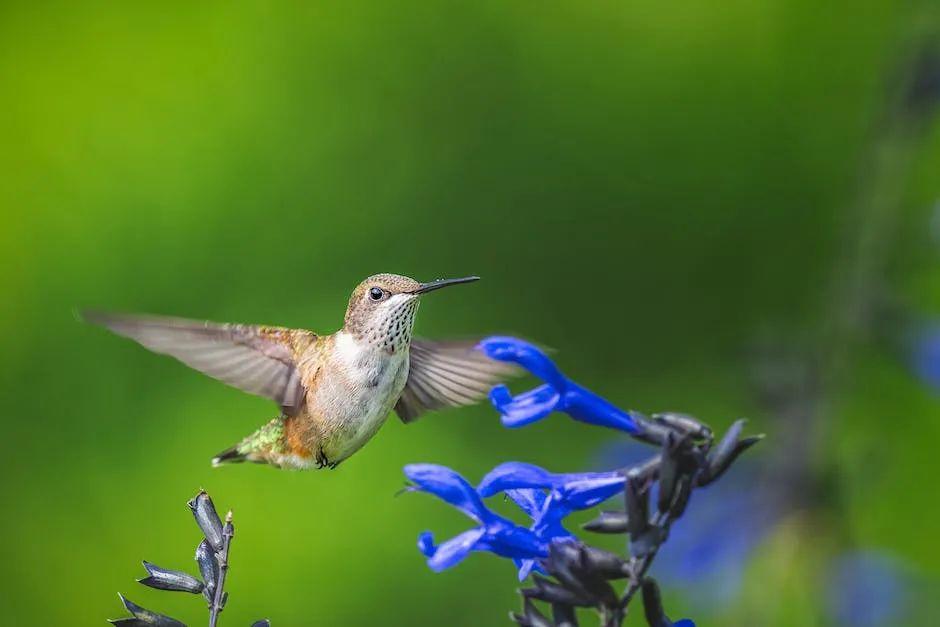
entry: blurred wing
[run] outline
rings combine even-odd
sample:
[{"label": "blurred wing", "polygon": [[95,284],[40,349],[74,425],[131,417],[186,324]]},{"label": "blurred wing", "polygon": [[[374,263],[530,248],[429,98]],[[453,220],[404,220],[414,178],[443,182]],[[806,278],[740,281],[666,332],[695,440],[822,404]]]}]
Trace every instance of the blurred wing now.
[{"label": "blurred wing", "polygon": [[163,317],[117,315],[92,312],[84,314],[85,319],[135,341],[155,352],[172,356],[189,366],[243,391],[272,399],[279,404],[287,415],[295,415],[303,403],[305,390],[296,367],[295,356],[316,339],[316,335],[309,331],[263,326],[215,323]]},{"label": "blurred wing", "polygon": [[521,375],[521,370],[510,364],[489,359],[481,352],[474,349],[477,341],[451,341],[439,342],[417,339],[411,343],[408,381],[394,409],[404,423],[410,423],[426,411],[442,408],[473,404],[483,399],[494,386],[513,376]]}]

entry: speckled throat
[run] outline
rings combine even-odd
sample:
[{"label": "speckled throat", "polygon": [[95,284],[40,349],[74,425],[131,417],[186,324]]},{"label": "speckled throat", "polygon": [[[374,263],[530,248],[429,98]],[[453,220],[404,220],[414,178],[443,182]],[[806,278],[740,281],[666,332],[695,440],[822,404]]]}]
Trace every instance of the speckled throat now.
[{"label": "speckled throat", "polygon": [[351,334],[359,342],[363,342],[393,354],[399,352],[411,344],[415,315],[420,300],[416,297],[411,297],[400,302],[389,302],[386,307],[370,316],[356,320],[351,329],[349,323],[344,330]]}]

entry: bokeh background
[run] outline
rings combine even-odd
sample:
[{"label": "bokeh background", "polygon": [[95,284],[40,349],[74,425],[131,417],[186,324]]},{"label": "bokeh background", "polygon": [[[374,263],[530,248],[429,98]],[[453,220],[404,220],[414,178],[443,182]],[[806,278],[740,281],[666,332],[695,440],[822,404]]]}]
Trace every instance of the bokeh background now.
[{"label": "bokeh background", "polygon": [[396,494],[405,462],[443,462],[475,480],[498,462],[521,459],[561,471],[614,467],[648,452],[618,434],[555,417],[522,430],[506,431],[488,406],[439,413],[407,427],[393,418],[366,448],[334,472],[291,473],[249,465],[211,469],[208,460],[275,414],[272,404],[240,393],[75,319],[82,306],[332,330],[340,325],[348,294],[361,278],[381,270],[428,278],[476,273],[483,282],[426,297],[417,332],[431,337],[508,331],[550,345],[567,373],[626,408],[688,411],[720,430],[742,415],[769,437],[721,483],[695,499],[654,569],[673,617],[692,616],[701,625],[930,625],[940,614],[930,594],[940,579],[936,479],[940,470],[940,326],[940,150],[936,3],[881,0],[829,3],[783,0],[714,3],[695,0],[681,4],[624,2],[62,3],[4,2],[0,10],[0,404],[0,490],[0,598],[6,625],[97,625],[123,614],[115,592],[196,625],[205,619],[199,602],[138,587],[142,559],[189,570],[198,534],[184,502],[202,486],[237,517],[225,626],[269,616],[274,625],[502,625],[518,603],[512,565],[481,553],[443,575],[429,572],[414,544],[423,529],[445,537],[468,526],[459,513],[430,497]]}]

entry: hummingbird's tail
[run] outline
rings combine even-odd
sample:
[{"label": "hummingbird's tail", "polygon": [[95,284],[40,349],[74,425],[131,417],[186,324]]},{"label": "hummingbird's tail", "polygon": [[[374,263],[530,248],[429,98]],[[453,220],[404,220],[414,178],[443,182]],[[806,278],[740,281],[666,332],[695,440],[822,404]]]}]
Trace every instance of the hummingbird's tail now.
[{"label": "hummingbird's tail", "polygon": [[212,466],[218,466],[228,463],[238,463],[246,461],[257,463],[268,463],[279,466],[281,457],[284,453],[284,433],[283,418],[279,417],[272,420],[244,439],[240,443],[221,452],[212,459]]},{"label": "hummingbird's tail", "polygon": [[239,446],[233,446],[217,454],[212,460],[212,465],[216,467],[226,463],[239,463],[247,460],[247,455],[238,451]]}]

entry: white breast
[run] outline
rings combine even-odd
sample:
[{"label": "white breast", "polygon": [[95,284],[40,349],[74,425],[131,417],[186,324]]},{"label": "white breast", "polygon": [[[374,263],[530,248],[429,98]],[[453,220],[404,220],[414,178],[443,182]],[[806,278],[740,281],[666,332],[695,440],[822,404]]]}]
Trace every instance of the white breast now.
[{"label": "white breast", "polygon": [[383,423],[399,397],[407,379],[409,358],[407,350],[389,353],[365,342],[358,342],[349,334],[340,331],[335,337],[332,376],[320,384],[317,394],[317,404],[323,412],[331,432],[324,450],[331,461],[341,461],[357,450],[372,437]]}]

